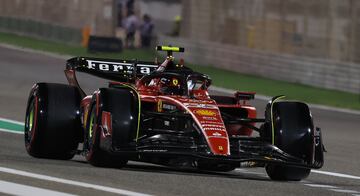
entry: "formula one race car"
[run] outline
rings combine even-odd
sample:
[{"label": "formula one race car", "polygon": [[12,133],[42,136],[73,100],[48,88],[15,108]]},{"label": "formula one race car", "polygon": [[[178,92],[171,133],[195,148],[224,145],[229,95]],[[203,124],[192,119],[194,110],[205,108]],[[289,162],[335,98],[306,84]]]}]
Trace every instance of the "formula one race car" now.
[{"label": "formula one race car", "polygon": [[[176,167],[191,167],[209,171],[230,171],[240,167],[265,167],[270,178],[274,180],[301,180],[309,175],[311,168],[321,168],[324,162],[321,132],[319,128],[314,128],[312,117],[309,108],[305,103],[294,101],[284,101],[282,96],[275,97],[267,104],[264,118],[257,118],[256,109],[249,104],[249,100],[254,99],[255,93],[247,92],[237,92],[232,96],[221,96],[209,95],[208,89],[211,84],[209,76],[196,72],[185,66],[182,59],[176,64],[172,52],[183,52],[184,48],[165,46],[158,46],[156,50],[167,51],[167,57],[162,64],[132,60],[122,60],[76,57],[67,61],[65,72],[69,84],[38,83],[33,86],[28,100],[25,124],[25,144],[27,152],[35,158],[70,159],[76,154],[84,155],[87,161],[94,166],[107,167],[124,167],[129,160],[140,161]],[[100,88],[90,95],[86,95],[79,85],[75,75],[76,71],[84,72],[113,81],[105,88]]]}]

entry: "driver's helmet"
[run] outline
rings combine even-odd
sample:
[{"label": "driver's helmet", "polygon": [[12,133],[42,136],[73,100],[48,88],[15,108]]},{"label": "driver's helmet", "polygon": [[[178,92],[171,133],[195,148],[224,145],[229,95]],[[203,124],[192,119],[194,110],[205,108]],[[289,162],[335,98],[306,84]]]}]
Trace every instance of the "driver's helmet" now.
[{"label": "driver's helmet", "polygon": [[160,79],[160,92],[166,95],[183,95],[184,93],[184,89],[182,85],[178,79],[176,78],[165,78],[165,77]]}]

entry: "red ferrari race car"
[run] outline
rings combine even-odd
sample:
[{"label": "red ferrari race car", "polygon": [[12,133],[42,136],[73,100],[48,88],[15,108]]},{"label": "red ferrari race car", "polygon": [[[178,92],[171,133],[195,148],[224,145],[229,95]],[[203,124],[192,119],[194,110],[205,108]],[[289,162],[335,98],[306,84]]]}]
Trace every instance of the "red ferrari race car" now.
[{"label": "red ferrari race car", "polygon": [[[210,95],[208,91],[211,81],[209,76],[196,72],[185,66],[182,59],[177,64],[174,60],[173,52],[184,52],[184,48],[165,46],[158,46],[157,50],[168,52],[163,64],[133,60],[122,60],[76,57],[67,61],[65,72],[69,84],[38,83],[33,86],[28,99],[25,124],[25,145],[27,151],[32,157],[54,159],[72,159],[75,154],[82,154],[91,165],[103,167],[124,167],[129,160],[146,162],[176,167],[191,167],[209,171],[230,171],[240,167],[265,167],[270,178],[274,180],[301,180],[308,176],[312,168],[321,168],[324,163],[321,130],[314,127],[312,117],[308,106],[302,102],[282,100],[283,96],[274,97],[267,105],[264,118],[257,118],[256,110],[249,102],[256,94],[248,92],[237,92],[232,96],[220,96]],[[80,87],[76,77],[76,71],[84,72],[113,81],[105,88],[100,88],[90,95],[86,95]]]}]

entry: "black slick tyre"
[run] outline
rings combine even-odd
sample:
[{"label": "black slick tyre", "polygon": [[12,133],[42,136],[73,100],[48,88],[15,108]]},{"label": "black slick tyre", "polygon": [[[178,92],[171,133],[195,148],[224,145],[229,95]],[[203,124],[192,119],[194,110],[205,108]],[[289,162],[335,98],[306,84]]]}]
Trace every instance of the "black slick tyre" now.
[{"label": "black slick tyre", "polygon": [[[110,88],[101,88],[98,95],[94,95],[90,107],[85,134],[85,139],[84,150],[86,154],[86,158],[89,163],[95,166],[102,167],[109,167],[120,168],[126,165],[129,159],[125,156],[113,154],[108,150],[126,148],[129,144],[135,138],[137,126],[138,112],[137,106],[138,102],[137,98],[132,90],[124,88],[120,89]],[[101,148],[100,141],[100,134],[102,130],[101,123],[101,116],[103,112],[109,112],[111,115],[112,131],[111,142],[108,143],[106,149]]]},{"label": "black slick tyre", "polygon": [[89,114],[89,117],[87,121],[87,128],[85,132],[87,134],[85,142],[86,142],[85,147],[86,158],[89,163],[94,166],[99,167],[120,168],[126,165],[127,161],[128,160],[118,157],[117,157],[105,151],[100,148],[100,132],[99,128],[100,118],[96,113],[96,107],[94,103]]},{"label": "black slick tyre", "polygon": [[82,132],[81,124],[79,114],[79,107],[81,98],[77,89],[71,86],[62,84],[43,83],[39,83],[34,85],[30,93],[28,100],[26,112],[24,136],[26,149],[29,155],[39,158],[60,159],[71,159],[76,154],[77,148],[81,138]]},{"label": "black slick tyre", "polygon": [[[283,102],[276,102],[271,106],[267,107],[267,116],[273,115],[271,120],[273,124],[268,125],[270,132],[273,128],[273,133],[271,135],[273,144],[285,152],[295,157],[302,159],[306,164],[311,164],[314,151],[314,127],[310,111],[306,103],[285,101]],[[311,169],[272,164],[268,164],[266,167],[266,171],[268,175],[272,180],[285,181],[299,181],[306,178],[310,173]]]},{"label": "black slick tyre", "polygon": [[308,177],[310,173],[310,169],[293,167],[270,164],[265,167],[268,175],[272,180],[281,181],[299,181]]}]

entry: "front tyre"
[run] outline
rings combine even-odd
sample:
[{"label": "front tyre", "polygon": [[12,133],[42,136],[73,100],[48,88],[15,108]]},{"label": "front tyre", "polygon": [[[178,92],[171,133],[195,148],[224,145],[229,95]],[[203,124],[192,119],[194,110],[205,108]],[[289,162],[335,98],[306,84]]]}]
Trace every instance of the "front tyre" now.
[{"label": "front tyre", "polygon": [[[283,101],[269,104],[266,110],[266,118],[272,118],[267,120],[267,121],[273,124],[268,124],[263,128],[267,128],[267,132],[270,132],[270,139],[272,143],[283,151],[291,155],[301,159],[307,164],[311,164],[313,160],[314,150],[314,128],[311,114],[308,107],[305,103],[297,102]],[[267,173],[272,180],[287,181],[299,181],[306,178],[310,173],[311,170],[307,168],[292,167],[288,166],[273,164],[267,164],[266,169]]]},{"label": "front tyre", "polygon": [[299,181],[308,177],[310,173],[311,169],[293,167],[270,164],[265,167],[265,168],[268,175],[272,180],[281,181]]}]

